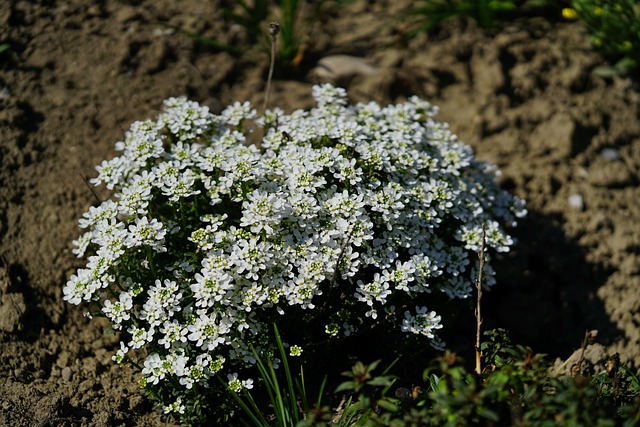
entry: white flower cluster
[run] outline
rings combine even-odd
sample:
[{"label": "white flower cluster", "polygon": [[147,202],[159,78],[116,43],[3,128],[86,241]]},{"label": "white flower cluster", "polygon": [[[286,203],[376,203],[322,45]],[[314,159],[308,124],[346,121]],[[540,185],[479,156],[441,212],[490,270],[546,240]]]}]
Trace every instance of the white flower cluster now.
[{"label": "white flower cluster", "polygon": [[[146,349],[148,354],[141,365],[146,385],[181,384],[186,389],[209,386],[210,378],[223,370],[232,389],[250,388],[251,379],[239,379],[237,372],[256,361],[250,346],[267,350],[265,338],[272,322],[289,315],[294,323],[312,317],[323,319],[321,331],[333,336],[354,334],[365,325],[386,323],[399,330],[425,336],[437,343],[435,331],[442,327],[437,313],[415,303],[429,301],[428,292],[442,292],[450,298],[467,298],[472,292],[483,225],[486,229],[487,250],[506,252],[514,241],[501,229],[525,213],[523,202],[498,188],[493,167],[474,158],[471,148],[458,141],[445,124],[433,120],[436,109],[418,98],[383,108],[374,103],[347,106],[345,90],[325,85],[312,88],[318,107],[286,115],[276,108],[255,122],[266,131],[260,145],[248,144],[244,125],[257,117],[250,105],[236,103],[217,116],[195,103],[179,97],[166,101],[166,111],[155,121],[136,122],[117,147],[123,154],[98,166],[98,176],[92,182],[115,190],[115,198],[90,209],[79,222],[86,231],[75,243],[74,254],[87,257],[87,265],[70,278],[64,289],[64,299],[76,305],[84,301],[97,305],[116,330],[123,330],[121,348],[113,358],[118,362],[132,356],[132,349]],[[182,410],[181,400],[164,406],[167,412]],[[492,269],[485,263],[485,284],[492,284]],[[291,347],[300,353],[305,343]]]}]

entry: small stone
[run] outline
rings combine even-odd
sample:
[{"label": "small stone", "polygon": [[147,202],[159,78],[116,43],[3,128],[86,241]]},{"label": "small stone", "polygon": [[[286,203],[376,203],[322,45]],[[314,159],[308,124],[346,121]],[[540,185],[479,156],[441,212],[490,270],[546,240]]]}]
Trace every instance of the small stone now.
[{"label": "small stone", "polygon": [[10,98],[11,94],[11,92],[8,86],[4,86],[1,90],[0,88],[0,100],[5,100]]},{"label": "small stone", "polygon": [[585,207],[584,205],[584,201],[582,195],[578,194],[572,194],[568,199],[569,206],[573,209],[582,211]]},{"label": "small stone", "polygon": [[124,5],[120,5],[114,12],[114,18],[117,22],[121,23],[125,23],[132,20],[140,18],[139,12],[133,7]]},{"label": "small stone", "polygon": [[589,174],[587,170],[583,167],[578,167],[575,173],[578,178],[584,179],[588,178]]},{"label": "small stone", "polygon": [[334,55],[321,58],[318,62],[317,65],[312,71],[314,77],[321,81],[335,82],[343,79],[352,77],[356,75],[371,75],[376,74],[377,69],[367,63],[361,58],[345,55]]},{"label": "small stone", "polygon": [[620,154],[618,150],[613,148],[605,148],[600,152],[600,156],[606,160],[609,161],[619,160],[620,158]]},{"label": "small stone", "polygon": [[70,356],[70,352],[66,351],[63,350],[58,357],[56,364],[59,368],[63,368],[68,366],[69,364]]},{"label": "small stone", "polygon": [[72,372],[70,367],[64,367],[61,371],[61,377],[63,381],[68,382],[71,380]]},{"label": "small stone", "polygon": [[161,37],[173,35],[175,33],[175,29],[171,28],[155,28],[152,32],[152,36],[155,37]]}]

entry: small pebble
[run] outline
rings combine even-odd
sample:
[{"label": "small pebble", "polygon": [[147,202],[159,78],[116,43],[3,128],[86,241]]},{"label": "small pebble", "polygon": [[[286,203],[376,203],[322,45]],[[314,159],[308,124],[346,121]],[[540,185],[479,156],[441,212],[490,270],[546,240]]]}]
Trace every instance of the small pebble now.
[{"label": "small pebble", "polygon": [[64,367],[61,371],[61,376],[62,380],[66,382],[70,381],[72,373],[71,368],[69,367]]},{"label": "small pebble", "polygon": [[332,55],[321,58],[318,62],[317,65],[312,71],[315,77],[323,81],[336,81],[357,75],[373,75],[377,73],[377,69],[365,62],[362,58],[345,55]]},{"label": "small pebble", "polygon": [[619,160],[620,158],[620,154],[618,150],[613,148],[606,148],[601,151],[600,155],[606,160],[610,161]]},{"label": "small pebble", "polygon": [[576,171],[576,176],[579,178],[584,179],[588,177],[589,175],[588,171],[583,167],[578,167]]},{"label": "small pebble", "polygon": [[568,199],[569,206],[574,209],[582,211],[583,209],[584,211],[584,202],[583,197],[579,194],[572,194]]}]

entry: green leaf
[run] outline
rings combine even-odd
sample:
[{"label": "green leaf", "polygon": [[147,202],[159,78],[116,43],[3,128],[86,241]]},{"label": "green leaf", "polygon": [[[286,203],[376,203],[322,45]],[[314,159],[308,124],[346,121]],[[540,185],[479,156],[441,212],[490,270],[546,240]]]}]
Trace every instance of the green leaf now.
[{"label": "green leaf", "polygon": [[375,377],[371,380],[367,382],[368,385],[375,386],[386,386],[393,382],[393,377],[389,376],[382,376],[378,377]]},{"label": "green leaf", "polygon": [[487,408],[481,407],[480,406],[477,410],[478,415],[494,422],[498,422],[500,418],[499,417],[497,413]]},{"label": "green leaf", "polygon": [[598,66],[593,69],[593,73],[602,77],[611,77],[619,75],[620,73],[615,67],[611,66]]},{"label": "green leaf", "polygon": [[337,392],[349,390],[355,390],[356,386],[355,382],[351,381],[341,383],[336,389],[335,392]]},{"label": "green leaf", "polygon": [[393,412],[398,412],[399,408],[395,403],[388,399],[384,398],[379,400],[378,399],[377,403],[380,407],[388,411]]}]

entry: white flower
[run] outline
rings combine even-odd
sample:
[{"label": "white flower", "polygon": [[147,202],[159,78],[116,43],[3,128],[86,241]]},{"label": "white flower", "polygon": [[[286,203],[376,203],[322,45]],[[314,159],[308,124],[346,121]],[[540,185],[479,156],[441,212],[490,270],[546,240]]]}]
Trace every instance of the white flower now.
[{"label": "white flower", "polygon": [[195,187],[197,177],[196,173],[189,169],[178,172],[174,169],[167,169],[162,184],[161,190],[164,195],[168,196],[171,202],[176,202],[183,198],[195,195],[200,194],[200,190]]},{"label": "white flower", "polygon": [[153,327],[146,329],[140,328],[134,325],[133,325],[126,330],[131,336],[131,340],[128,345],[132,348],[136,349],[142,347],[153,340],[154,334],[155,331]]},{"label": "white flower", "polygon": [[[194,384],[202,384],[205,388],[208,387],[207,381],[215,371],[214,365],[216,364],[208,353],[204,353],[197,356],[193,365],[187,367],[186,374],[180,378],[179,382],[188,389],[192,388]],[[223,358],[221,363],[223,363],[224,359]]]},{"label": "white flower", "polygon": [[155,249],[163,248],[161,244],[163,242],[166,232],[161,222],[154,218],[150,221],[146,217],[136,218],[134,223],[129,226],[129,233],[127,241],[127,246],[131,247],[143,245],[148,245]]},{"label": "white flower", "polygon": [[170,98],[163,103],[168,107],[164,114],[161,115],[158,121],[160,126],[168,128],[171,133],[181,141],[189,141],[207,133],[216,125],[214,117],[210,113],[208,107],[202,106],[195,102],[189,101],[184,97]]},{"label": "white flower", "polygon": [[95,226],[99,222],[103,220],[115,220],[118,213],[118,204],[111,200],[107,200],[97,207],[90,207],[88,212],[84,213],[82,218],[78,222],[80,227],[85,228]]},{"label": "white flower", "polygon": [[386,278],[378,273],[375,273],[373,281],[365,284],[362,280],[358,280],[356,292],[354,296],[359,301],[364,302],[371,307],[375,301],[384,305],[386,302],[386,298],[392,293],[389,287],[389,282],[384,279]]},{"label": "white flower", "polygon": [[63,299],[69,303],[77,305],[81,303],[83,299],[90,299],[84,297],[87,295],[91,296],[91,287],[93,281],[91,275],[91,271],[87,269],[79,269],[76,274],[73,274],[67,282],[63,290],[64,295]]},{"label": "white flower", "polygon": [[252,108],[249,102],[240,103],[236,101],[234,104],[228,107],[222,111],[221,116],[225,123],[232,126],[237,126],[241,124],[243,120],[248,119],[253,119],[256,115],[256,110]]},{"label": "white flower", "polygon": [[145,359],[142,371],[141,370],[142,374],[146,377],[148,382],[155,385],[159,383],[159,381],[164,379],[166,374],[167,374],[167,370],[160,355],[157,353],[152,353]]},{"label": "white flower", "polygon": [[238,380],[238,373],[227,374],[229,388],[233,391],[237,393],[241,392],[244,389],[253,389],[253,379],[242,380]]},{"label": "white flower", "polygon": [[388,281],[395,283],[395,288],[399,290],[403,290],[409,293],[409,284],[415,280],[414,274],[416,270],[414,262],[411,260],[406,262],[396,261],[396,270],[389,271],[385,270],[384,275]]},{"label": "white flower", "polygon": [[346,99],[347,95],[345,90],[342,88],[337,88],[329,84],[319,85],[313,86],[312,95],[316,100],[320,107],[328,105],[346,105]]},{"label": "white flower", "polygon": [[168,405],[162,407],[162,412],[165,414],[176,413],[180,414],[184,414],[186,409],[186,405],[182,403],[182,400],[179,396],[175,401]]},{"label": "white flower", "polygon": [[300,346],[296,345],[292,345],[290,348],[290,356],[295,357],[301,356],[303,350]]},{"label": "white flower", "polygon": [[129,350],[129,349],[121,340],[120,345],[120,347],[112,357],[113,358],[111,359],[117,363],[122,363],[124,360]]},{"label": "white flower", "polygon": [[148,298],[144,304],[140,313],[140,318],[147,321],[152,326],[160,326],[166,320],[173,316],[174,313],[179,312],[182,308],[181,302],[182,292],[180,292],[176,282],[165,278],[164,283],[159,280],[155,280],[155,285],[148,290]]},{"label": "white flower", "polygon": [[189,332],[188,339],[194,342],[197,347],[201,347],[205,350],[213,350],[221,344],[225,344],[226,340],[225,335],[231,330],[231,324],[225,319],[214,312],[209,315],[201,314],[197,317],[194,324],[188,326],[187,328]]},{"label": "white flower", "polygon": [[77,239],[72,242],[73,246],[72,253],[78,257],[78,258],[82,258],[86,252],[91,242],[92,236],[92,232],[86,232]]},{"label": "white flower", "polygon": [[405,317],[402,322],[401,329],[404,332],[410,332],[416,334],[421,334],[430,338],[434,337],[434,330],[443,328],[441,323],[440,325],[441,316],[436,315],[435,311],[428,312],[427,307],[416,307],[416,314],[414,317],[409,311],[405,311]]},{"label": "white flower", "polygon": [[272,258],[274,254],[269,243],[260,240],[256,238],[250,238],[249,240],[243,239],[237,242],[230,257],[231,262],[235,265],[235,273],[242,274],[247,278],[253,280],[258,280],[260,271],[265,270],[272,264]]},{"label": "white flower", "polygon": [[355,333],[357,331],[356,330],[355,326],[346,322],[342,324],[343,330],[344,337],[345,336],[349,336]]},{"label": "white flower", "polygon": [[232,278],[222,269],[212,269],[204,268],[201,272],[194,274],[195,281],[190,288],[194,295],[195,303],[196,307],[212,307],[216,302],[220,302],[226,298],[227,292],[233,289]]},{"label": "white flower", "polygon": [[361,169],[356,166],[356,160],[352,158],[348,160],[342,157],[334,166],[331,170],[335,170],[333,176],[339,181],[349,185],[354,186],[361,182],[363,173]]},{"label": "white flower", "polygon": [[274,227],[278,227],[283,215],[284,204],[280,194],[276,189],[269,192],[259,189],[257,189],[247,195],[247,199],[243,204],[243,216],[240,223],[240,227],[248,227],[254,233],[258,234],[263,230],[269,235],[274,234]]},{"label": "white flower", "polygon": [[96,186],[104,183],[109,190],[114,189],[127,174],[133,169],[124,157],[116,157],[109,161],[104,161],[98,166],[95,167],[98,172],[98,177],[91,179],[89,182]]},{"label": "white flower", "polygon": [[95,226],[92,237],[92,243],[99,246],[98,254],[103,257],[112,261],[118,258],[123,254],[127,239],[127,234],[124,223],[113,219],[109,220],[105,219],[99,221]]},{"label": "white flower", "polygon": [[159,133],[159,127],[153,121],[140,121],[132,123],[130,131],[126,133],[124,141],[116,144],[116,149],[124,150],[124,158],[139,167],[144,167],[149,159],[157,158],[164,152],[163,147],[163,138]]},{"label": "white flower", "polygon": [[165,335],[157,341],[158,343],[168,349],[175,343],[182,343],[186,342],[187,338],[186,336],[188,329],[182,325],[176,320],[172,320],[170,321],[164,321],[162,326],[160,328],[160,332]]},{"label": "white flower", "polygon": [[119,207],[118,205],[119,212],[126,216],[130,216],[138,214],[145,215],[148,204],[148,200],[150,197],[150,187],[144,187],[133,184],[130,186],[126,186],[118,193],[116,195],[119,199]]},{"label": "white flower", "polygon": [[104,301],[102,311],[113,323],[113,328],[117,330],[122,328],[122,322],[130,319],[130,311],[133,305],[132,296],[130,292],[121,292],[119,296],[119,300],[114,303],[108,299]]}]

